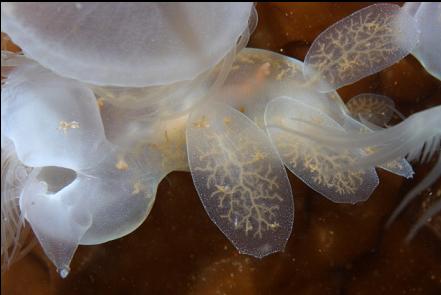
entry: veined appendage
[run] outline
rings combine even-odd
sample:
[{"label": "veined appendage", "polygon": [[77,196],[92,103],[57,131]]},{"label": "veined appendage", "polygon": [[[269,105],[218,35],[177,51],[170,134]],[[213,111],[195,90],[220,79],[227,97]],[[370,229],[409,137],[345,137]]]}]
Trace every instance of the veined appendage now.
[{"label": "veined appendage", "polygon": [[[347,106],[354,118],[365,124],[369,123],[380,126],[385,128],[395,114],[403,120],[406,119],[395,107],[393,100],[386,96],[370,93],[364,93],[353,97],[347,102]],[[376,129],[373,125],[371,129]]]},{"label": "veined appendage", "polygon": [[[352,116],[358,119],[358,121],[351,118],[347,117],[344,124],[345,129],[349,132],[369,133],[383,129],[381,126],[387,126],[394,115],[397,115],[404,120],[406,118],[396,109],[393,101],[389,98],[385,96],[369,93],[365,93],[356,96],[350,99],[347,104]],[[413,176],[414,172],[410,164],[403,158],[399,158],[377,166],[392,173],[408,178]],[[367,156],[377,153],[377,147],[369,147],[362,149]]]},{"label": "veined appendage", "polygon": [[[330,145],[323,145],[283,129],[268,128],[268,132],[284,163],[291,171],[313,189],[332,201],[342,203],[355,203],[367,200],[378,184],[379,180],[373,167],[366,169],[355,169],[348,166],[364,155],[361,150],[334,148]],[[265,119],[266,125],[276,125],[295,130],[301,130],[308,133],[308,128],[303,122],[313,122],[317,125],[344,132],[343,127],[333,120],[326,114],[300,101],[287,97],[281,97],[271,101],[267,106],[265,113]]]},{"label": "veined appendage", "polygon": [[418,41],[418,32],[415,19],[397,5],[393,4],[375,4],[358,11],[343,19],[329,27],[316,38],[310,48],[305,58],[304,69],[304,75],[310,80],[318,80],[317,89],[324,92],[328,92],[352,83],[364,77],[380,71],[397,62],[411,52],[415,47]]},{"label": "veined appendage", "polygon": [[293,202],[291,188],[283,165],[265,133],[261,130],[243,114],[227,105],[211,102],[202,106],[192,113],[187,124],[187,145],[189,164],[195,186],[206,210],[211,219],[234,245],[240,252],[260,258],[283,249],[291,233],[294,214]]},{"label": "veined appendage", "polygon": [[[323,127],[318,124],[307,122],[302,122],[308,126],[308,132],[279,124],[275,122],[266,127],[270,129],[279,129],[308,139],[320,144],[343,148],[359,148],[366,149],[371,147],[375,147],[375,152],[359,158],[354,162],[349,164],[350,168],[366,169],[375,165],[383,165],[392,160],[406,157],[408,161],[417,160],[424,163],[438,153],[438,161],[423,181],[419,184],[405,196],[403,201],[400,205],[394,212],[388,222],[389,225],[406,206],[411,201],[420,193],[441,177],[441,105],[427,110],[413,114],[402,122],[392,127],[384,129],[373,130],[371,133],[361,133],[355,132],[349,135],[331,128]],[[428,210],[428,212],[436,213],[438,206]],[[420,224],[420,220],[416,225]]]}]

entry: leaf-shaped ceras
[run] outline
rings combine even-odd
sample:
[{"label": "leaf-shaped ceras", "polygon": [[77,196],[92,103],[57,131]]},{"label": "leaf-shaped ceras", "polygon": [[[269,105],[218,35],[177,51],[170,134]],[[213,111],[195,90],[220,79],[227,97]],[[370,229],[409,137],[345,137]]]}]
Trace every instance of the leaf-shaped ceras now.
[{"label": "leaf-shaped ceras", "polygon": [[351,114],[359,121],[366,120],[376,125],[380,126],[384,126],[389,123],[393,116],[396,111],[394,101],[387,96],[369,93],[363,93],[353,97],[347,102],[347,106]]},{"label": "leaf-shaped ceras", "polygon": [[333,130],[344,130],[341,126],[329,116],[318,109],[306,104],[299,100],[288,97],[280,97],[271,101],[267,106],[265,114],[265,121],[268,127],[268,132],[287,168],[300,178],[310,187],[332,201],[340,203],[355,203],[367,200],[379,183],[374,167],[364,170],[347,169],[347,167],[363,155],[360,150],[340,148],[318,143],[296,133],[296,131],[305,134],[312,132],[308,129],[310,124]]},{"label": "leaf-shaped ceras", "polygon": [[286,172],[281,161],[265,133],[243,114],[227,105],[210,102],[200,107],[191,114],[187,127],[187,143],[189,164],[195,186],[208,215],[240,252],[260,258],[283,249],[291,233],[294,215],[294,207],[291,189]]},{"label": "leaf-shaped ceras", "polygon": [[416,46],[418,39],[418,32],[415,19],[397,5],[393,4],[375,4],[360,10],[332,25],[319,35],[314,41],[305,57],[304,70],[305,77],[319,83],[317,87],[320,91],[327,92],[337,89],[390,66],[409,54]]}]

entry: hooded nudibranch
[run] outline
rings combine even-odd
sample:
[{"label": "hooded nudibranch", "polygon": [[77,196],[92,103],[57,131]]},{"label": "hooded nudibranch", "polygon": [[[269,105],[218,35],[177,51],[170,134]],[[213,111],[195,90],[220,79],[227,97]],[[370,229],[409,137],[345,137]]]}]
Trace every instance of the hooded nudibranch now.
[{"label": "hooded nudibranch", "polygon": [[[24,222],[28,222],[45,252],[64,278],[68,275],[70,262],[78,246],[98,244],[122,237],[136,229],[147,217],[153,205],[158,184],[170,172],[176,170],[190,171],[202,203],[210,218],[240,252],[260,258],[283,249],[291,233],[294,220],[293,194],[284,166],[313,189],[334,202],[355,203],[367,200],[379,183],[375,166],[407,178],[412,177],[413,171],[407,160],[426,160],[439,152],[441,136],[441,106],[404,118],[388,97],[370,93],[359,94],[345,105],[335,90],[392,65],[412,52],[433,75],[438,77],[439,39],[433,37],[441,28],[440,20],[423,17],[434,10],[441,12],[440,4],[402,7],[392,4],[376,4],[360,10],[331,26],[318,36],[309,50],[304,62],[265,50],[244,48],[257,20],[252,3],[195,4],[191,3],[2,3],[2,29],[23,51],[23,55],[2,51],[2,159],[2,271],[12,262],[13,256],[26,250],[22,243]],[[432,172],[408,195],[392,217],[391,222],[410,200],[441,176],[441,155]],[[426,219],[441,210],[439,201],[410,232],[412,236]],[[393,115],[399,115],[404,121],[394,126],[388,125]]]}]

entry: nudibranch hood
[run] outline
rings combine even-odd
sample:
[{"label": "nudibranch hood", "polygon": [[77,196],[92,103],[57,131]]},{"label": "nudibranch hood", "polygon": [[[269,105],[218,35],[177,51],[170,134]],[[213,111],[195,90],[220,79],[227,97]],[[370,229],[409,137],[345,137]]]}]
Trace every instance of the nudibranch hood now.
[{"label": "nudibranch hood", "polygon": [[248,27],[248,20],[252,11],[253,3],[95,3],[61,3],[1,3],[1,27],[24,52],[27,56],[33,58],[45,67],[62,76],[101,86],[142,87],[168,84],[179,81],[192,79],[216,65],[236,44],[241,35]]}]

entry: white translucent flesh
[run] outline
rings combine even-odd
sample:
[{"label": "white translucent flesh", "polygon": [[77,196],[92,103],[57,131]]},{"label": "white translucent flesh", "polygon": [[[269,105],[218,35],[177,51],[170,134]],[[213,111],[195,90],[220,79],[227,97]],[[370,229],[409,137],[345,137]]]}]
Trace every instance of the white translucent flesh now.
[{"label": "white translucent flesh", "polygon": [[257,13],[254,7],[253,8],[248,29],[244,31],[236,45],[230,50],[220,62],[195,78],[191,80],[187,80],[169,84],[136,88],[130,87],[104,87],[96,86],[93,88],[95,92],[100,98],[113,105],[123,109],[129,112],[142,113],[144,119],[160,118],[165,119],[179,115],[185,112],[189,113],[190,109],[215,92],[224,81],[238,52],[245,47],[248,42],[250,33],[253,29],[253,23],[257,18]]},{"label": "white translucent flesh", "polygon": [[375,4],[358,11],[334,24],[323,32],[315,39],[306,56],[304,67],[304,75],[308,79],[318,83],[318,90],[325,92],[331,91],[352,83],[388,67],[397,62],[411,52],[415,47],[418,41],[418,32],[415,20],[405,10],[401,10],[398,5],[390,4]]},{"label": "white translucent flesh", "polygon": [[237,56],[230,72],[218,96],[213,98],[213,100],[224,102],[239,110],[256,123],[259,127],[264,128],[264,116],[265,108],[268,102],[276,97],[283,96],[288,96],[293,97],[317,108],[324,112],[340,123],[344,123],[344,115],[346,112],[346,107],[341,99],[336,92],[326,93],[327,94],[319,93],[314,89],[312,84],[307,83],[304,78],[302,72],[303,63],[296,59],[266,50],[250,48],[245,48]]},{"label": "white translucent flesh", "polygon": [[420,40],[418,45],[412,53],[418,59],[428,72],[439,79],[441,79],[441,6],[441,2],[424,2],[419,5],[414,16],[416,20],[418,28],[420,32]]},{"label": "white translucent flesh", "polygon": [[392,118],[394,114],[395,106],[394,101],[387,96],[369,93],[364,93],[353,97],[347,102],[347,106],[351,114],[357,119],[362,118],[376,125],[381,126],[385,126]]},{"label": "white translucent flesh", "polygon": [[[266,108],[265,117],[268,132],[284,163],[291,171],[313,189],[332,201],[342,203],[355,203],[367,200],[378,184],[378,179],[374,167],[364,170],[348,169],[347,167],[363,155],[361,151],[335,148],[331,145],[323,145],[286,130],[299,130],[308,134],[308,126],[303,122],[311,122],[317,125],[340,131],[344,130],[340,125],[324,113],[297,100],[285,96],[271,101]],[[281,126],[287,129],[275,128],[271,126]]]},{"label": "white translucent flesh", "polygon": [[[17,149],[17,158],[27,165],[33,167],[40,167],[27,180],[20,197],[20,210],[28,221],[48,256],[58,268],[62,276],[66,276],[69,270],[69,264],[78,244],[97,244],[121,237],[136,229],[146,218],[153,204],[158,183],[169,171],[174,169],[173,163],[163,162],[167,152],[147,144],[134,144],[130,148],[118,149],[107,141],[94,95],[84,84],[68,79],[58,77],[34,63],[27,63],[19,66],[10,74],[2,90],[2,135],[2,148],[10,142]],[[71,171],[73,176],[65,171]]]},{"label": "white translucent flesh", "polygon": [[378,130],[369,134],[356,132],[348,134],[335,129],[327,128],[314,124],[307,124],[311,132],[307,132],[290,128],[284,128],[291,132],[314,141],[321,144],[344,148],[364,148],[375,147],[375,153],[358,159],[355,163],[350,163],[350,167],[362,169],[372,167],[372,165],[380,165],[398,158],[407,157],[408,161],[417,160],[424,161],[431,158],[440,149],[441,137],[441,106],[437,106],[414,114],[407,118],[402,122],[389,128]]},{"label": "white translucent flesh", "polygon": [[189,164],[195,186],[206,210],[211,219],[234,245],[240,252],[260,258],[272,253],[283,250],[292,230],[294,210],[291,188],[283,165],[266,134],[241,113],[226,105],[217,103],[208,103],[195,110],[191,115],[187,124],[187,144]]},{"label": "white translucent flesh", "polygon": [[61,274],[67,274],[69,271],[69,265],[81,238],[91,225],[91,215],[88,210],[82,211],[77,209],[79,203],[87,204],[88,191],[84,190],[78,189],[78,181],[73,182],[67,187],[55,194],[51,195],[47,195],[47,187],[46,183],[37,181],[35,172],[32,180],[28,181],[26,186],[21,195],[20,200],[20,208],[31,225],[34,232],[49,259],[53,262]]},{"label": "white translucent flesh", "polygon": [[[128,147],[141,139],[147,139],[153,144],[159,144],[153,140],[163,137],[167,141],[177,139],[185,145],[185,122],[190,112],[204,101],[213,96],[224,82],[236,55],[236,47],[214,69],[192,81],[175,83],[171,85],[140,88],[94,87],[98,97],[98,101],[107,139],[113,143],[121,146]],[[187,167],[187,159],[184,165],[179,165]],[[183,130],[177,134],[177,129]]]},{"label": "white translucent flesh", "polygon": [[[40,174],[34,174],[21,195],[20,206],[30,224],[48,256],[60,271],[67,270],[70,262],[78,244],[98,244],[122,237],[137,228],[146,218],[152,207],[158,184],[164,175],[158,166],[154,156],[145,154],[139,155],[107,151],[107,157],[95,167],[91,169],[77,172],[73,177],[65,172],[67,170],[58,167],[52,168],[48,167],[42,168]],[[140,159],[148,159],[142,163]],[[59,187],[54,192],[54,187]]]},{"label": "white translucent flesh", "polygon": [[420,7],[422,2],[406,2],[402,7],[403,11],[404,10],[410,15],[414,17],[416,13],[417,12],[419,7]]},{"label": "white translucent flesh", "polygon": [[75,170],[88,167],[102,157],[99,149],[105,140],[103,127],[94,94],[82,84],[72,80],[59,77],[35,64],[27,64],[16,69],[8,78],[2,88],[1,99],[2,111],[2,129],[3,135],[11,139],[14,143],[18,158],[26,165],[31,167],[50,166],[57,166],[70,168]]},{"label": "white translucent flesh", "polygon": [[264,117],[265,108],[270,101],[278,96],[289,96],[321,111],[329,116],[340,124],[343,124],[349,118],[349,113],[338,94],[335,92],[325,94],[315,91],[313,85],[304,80],[302,69],[303,63],[295,59],[265,50],[258,49],[246,48],[239,53],[223,88],[221,89],[219,97],[214,98],[217,101],[222,101],[232,106],[243,113],[251,119],[260,127],[265,128]]},{"label": "white translucent flesh", "polygon": [[145,220],[153,205],[158,184],[165,175],[161,167],[157,153],[144,150],[141,154],[135,153],[125,153],[117,152],[111,153],[96,167],[86,171],[82,171],[78,178],[81,182],[79,188],[90,193],[91,199],[88,204],[81,204],[81,210],[89,209],[92,213],[92,225],[81,239],[80,244],[98,244],[127,235],[135,229]]},{"label": "white translucent flesh", "polygon": [[[402,158],[398,158],[389,162],[376,166],[385,170],[395,174],[406,178],[410,178],[413,176],[414,172],[411,166],[406,159]],[[371,123],[370,127],[347,116],[344,126],[343,126],[348,133],[354,132],[363,133],[369,134],[375,132],[375,130],[380,130],[383,128],[378,127],[374,129],[369,128],[376,126]],[[365,155],[371,155],[377,153],[376,148],[372,146],[373,147],[367,147],[362,149]],[[373,116],[370,117],[373,118]]]},{"label": "white translucent flesh", "polygon": [[165,84],[183,80],[191,80],[216,64],[235,46],[238,39],[247,27],[253,3],[146,3],[120,2],[98,3],[89,2],[77,3],[1,3],[1,27],[25,53],[46,67],[64,76],[98,85],[108,85],[128,87],[138,87]]}]

